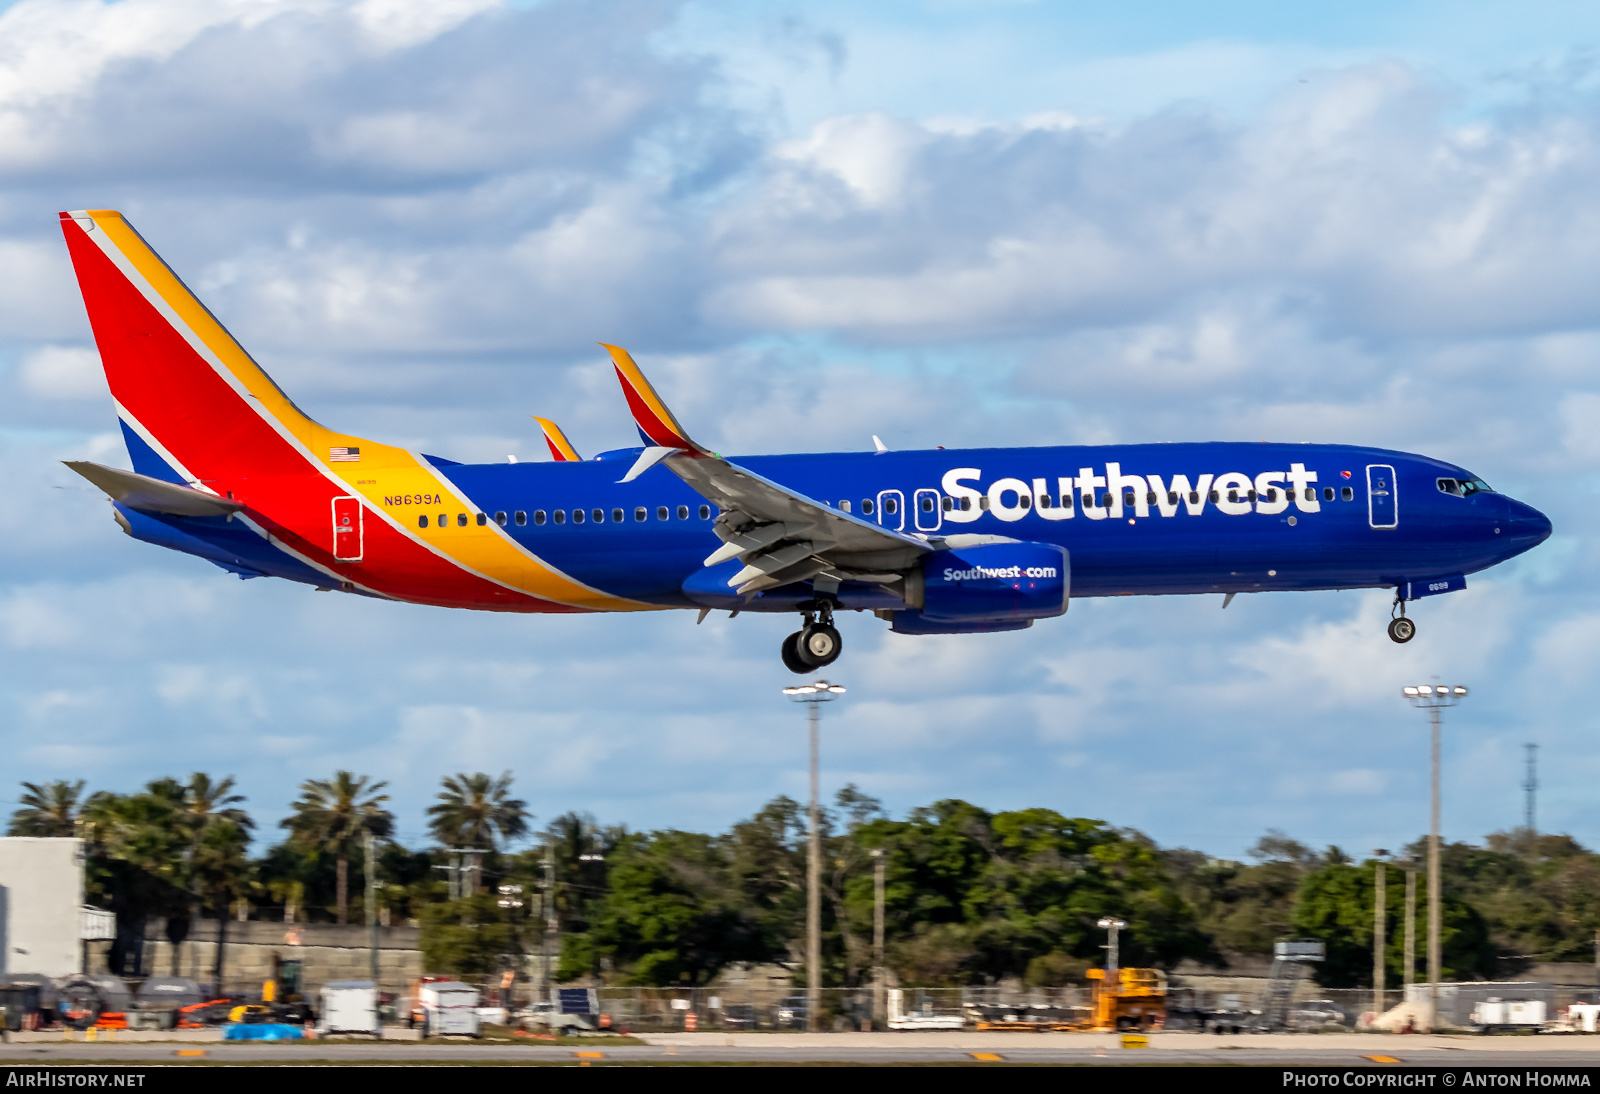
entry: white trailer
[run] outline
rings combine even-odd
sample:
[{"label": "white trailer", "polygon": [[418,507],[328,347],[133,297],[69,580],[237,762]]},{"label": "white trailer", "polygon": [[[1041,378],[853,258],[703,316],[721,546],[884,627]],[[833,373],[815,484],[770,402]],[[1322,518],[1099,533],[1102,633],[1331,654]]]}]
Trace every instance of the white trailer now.
[{"label": "white trailer", "polygon": [[381,1036],[381,1027],[377,1010],[378,996],[376,984],[371,980],[326,983],[321,990],[318,1011],[317,1030],[320,1036],[332,1033],[358,1033]]},{"label": "white trailer", "polygon": [[913,1010],[906,1010],[906,990],[897,988],[888,990],[888,1027],[893,1030],[959,1030],[964,1028],[965,1020],[962,1011],[936,1007],[928,996],[922,995],[913,1002]]},{"label": "white trailer", "polygon": [[478,1012],[479,993],[475,988],[462,982],[448,981],[438,981],[420,984],[418,1000],[423,1016],[423,1037],[461,1035],[477,1038],[480,1032],[480,1018]]},{"label": "white trailer", "polygon": [[1476,1004],[1472,1011],[1470,1021],[1472,1028],[1480,1032],[1491,1032],[1497,1030],[1531,1029],[1536,1030],[1542,1027],[1546,1020],[1546,1003],[1541,1000],[1504,1000],[1498,997],[1492,997]]}]

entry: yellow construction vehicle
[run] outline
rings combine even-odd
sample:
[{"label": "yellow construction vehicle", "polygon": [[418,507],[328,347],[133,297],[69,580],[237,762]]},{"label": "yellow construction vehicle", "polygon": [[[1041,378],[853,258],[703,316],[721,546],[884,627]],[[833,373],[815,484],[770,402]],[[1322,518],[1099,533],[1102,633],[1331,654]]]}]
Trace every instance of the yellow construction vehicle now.
[{"label": "yellow construction vehicle", "polygon": [[1088,969],[1087,975],[1094,983],[1092,1019],[1087,1027],[1100,1032],[1161,1028],[1165,1021],[1167,985],[1165,973],[1159,969],[1113,968],[1109,982],[1106,969]]}]

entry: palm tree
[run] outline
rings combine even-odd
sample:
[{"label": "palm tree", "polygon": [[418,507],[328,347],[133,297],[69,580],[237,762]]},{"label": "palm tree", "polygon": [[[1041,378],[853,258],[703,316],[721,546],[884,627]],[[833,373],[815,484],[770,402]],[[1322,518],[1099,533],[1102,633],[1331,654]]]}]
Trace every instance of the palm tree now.
[{"label": "palm tree", "polygon": [[292,805],[293,814],[281,823],[291,831],[291,838],[306,846],[330,851],[336,856],[337,902],[337,922],[342,925],[347,921],[348,895],[348,866],[352,843],[369,833],[377,837],[387,837],[392,831],[393,815],[381,806],[389,795],[376,793],[388,784],[384,781],[368,784],[368,779],[340,770],[329,780],[309,780],[301,784],[301,798]]},{"label": "palm tree", "polygon": [[76,826],[80,809],[80,798],[85,784],[83,780],[72,782],[59,780],[42,785],[26,782],[22,783],[24,791],[19,800],[20,808],[13,812],[7,834],[11,836],[42,837],[70,837],[77,835]]},{"label": "palm tree", "polygon": [[246,800],[243,795],[233,793],[235,781],[231,775],[217,781],[205,773],[194,772],[185,785],[169,778],[150,784],[153,792],[159,787],[177,803],[179,821],[189,839],[186,851],[195,899],[184,916],[170,916],[167,927],[168,940],[172,944],[173,966],[176,970],[179,949],[188,936],[190,920],[197,916],[208,894],[218,917],[218,963],[214,975],[220,985],[222,941],[226,936],[227,895],[238,887],[233,882],[242,866],[226,858],[221,849],[237,847],[237,858],[241,863],[255,822],[237,804]]},{"label": "palm tree", "polygon": [[[511,840],[526,835],[530,818],[525,801],[508,796],[513,775],[507,770],[497,780],[484,773],[448,775],[442,779],[443,790],[438,796],[438,803],[428,809],[431,833],[442,845],[497,849],[500,840]],[[481,883],[481,857],[474,856],[472,891],[477,893]]]}]

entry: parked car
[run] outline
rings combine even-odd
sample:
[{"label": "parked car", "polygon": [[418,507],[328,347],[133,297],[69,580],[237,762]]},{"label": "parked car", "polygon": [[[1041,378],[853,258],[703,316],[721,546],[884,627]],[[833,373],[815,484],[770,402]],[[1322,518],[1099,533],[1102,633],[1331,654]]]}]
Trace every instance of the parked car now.
[{"label": "parked car", "polygon": [[1332,1026],[1346,1026],[1349,1022],[1349,1013],[1331,1000],[1308,1000],[1292,1005],[1286,1014],[1286,1024],[1292,1030],[1310,1031]]},{"label": "parked car", "polygon": [[758,1028],[758,1016],[755,1006],[748,1004],[731,1004],[723,1008],[722,1015],[722,1028],[729,1030],[753,1030]]},{"label": "parked car", "polygon": [[805,1029],[807,1025],[807,997],[802,995],[784,997],[777,1007],[777,1028]]}]

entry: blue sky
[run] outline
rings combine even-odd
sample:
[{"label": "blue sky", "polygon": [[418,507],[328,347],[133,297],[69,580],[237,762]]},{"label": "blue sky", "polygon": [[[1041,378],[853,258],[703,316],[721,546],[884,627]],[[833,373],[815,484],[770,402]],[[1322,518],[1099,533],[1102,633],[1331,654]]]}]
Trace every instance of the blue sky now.
[{"label": "blue sky", "polygon": [[0,508],[0,739],[15,779],[75,778],[125,791],[160,773],[233,773],[268,826],[304,780],[345,767],[389,781],[409,840],[443,773],[511,769],[539,819],[577,808],[636,827],[724,828],[776,793],[804,794],[803,716],[780,699],[782,618],[513,618],[375,603],[232,576],[121,536],[100,497],[57,461],[125,462],[54,216],[63,207],[120,207],[302,405],[330,425],[461,459],[541,458],[529,413],[556,417],[584,453],[631,443],[631,425],[595,341],[628,344],[691,430],[723,452],[961,445],[1274,438],[1383,445],[1452,459],[1553,516],[1557,536],[1533,553],[1417,610],[1421,636],[1403,649],[1384,638],[1381,592],[1239,597],[1087,601],[1023,634],[912,639],[851,617],[837,675],[851,691],[827,713],[824,784],[855,782],[897,812],[947,796],[1000,808],[1043,805],[1234,857],[1271,826],[1318,845],[1393,846],[1426,827],[1426,725],[1397,689],[1436,676],[1474,688],[1447,724],[1446,834],[1469,839],[1519,822],[1522,743],[1541,743],[1541,825],[1600,844],[1590,790],[1600,771],[1589,686],[1600,641],[1595,502],[1600,486],[1600,129],[1595,72],[1600,10],[1574,4],[821,3],[228,0],[24,1],[0,7],[0,452],[10,504]]}]

